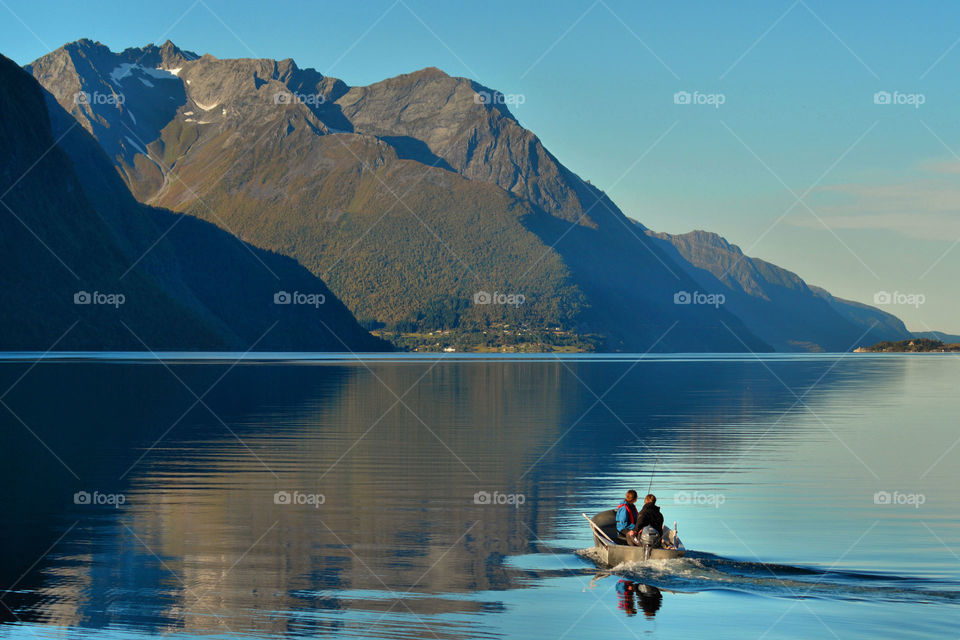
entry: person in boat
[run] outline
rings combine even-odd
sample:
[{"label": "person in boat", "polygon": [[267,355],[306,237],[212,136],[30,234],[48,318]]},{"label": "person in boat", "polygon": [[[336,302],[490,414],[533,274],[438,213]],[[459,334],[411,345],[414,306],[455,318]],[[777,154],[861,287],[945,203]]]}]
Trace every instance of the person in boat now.
[{"label": "person in boat", "polygon": [[653,494],[646,494],[644,501],[644,505],[637,515],[635,530],[639,532],[648,526],[653,527],[662,537],[664,519],[659,507],[656,506],[656,496]]},{"label": "person in boat", "polygon": [[617,531],[621,537],[625,539],[628,545],[637,546],[641,546],[637,537],[638,525],[638,511],[635,503],[638,497],[638,493],[632,489],[626,492],[624,501],[618,506],[616,514],[616,523]]}]

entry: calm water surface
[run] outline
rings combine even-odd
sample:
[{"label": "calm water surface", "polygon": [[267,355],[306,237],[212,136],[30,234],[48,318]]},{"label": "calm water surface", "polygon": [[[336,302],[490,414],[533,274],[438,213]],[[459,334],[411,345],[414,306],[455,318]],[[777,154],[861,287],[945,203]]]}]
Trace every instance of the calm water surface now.
[{"label": "calm water surface", "polygon": [[[147,638],[161,636],[450,638],[715,637],[956,637],[960,613],[959,358],[952,356],[823,356],[510,359],[388,357],[355,362],[303,356],[282,362],[134,357],[33,360],[9,357],[0,361],[0,449],[4,502],[0,604],[0,636],[21,638]],[[613,507],[630,486],[645,492],[651,480],[668,522],[676,521],[690,553],[687,559],[601,570],[589,559],[590,533],[581,515]]]}]

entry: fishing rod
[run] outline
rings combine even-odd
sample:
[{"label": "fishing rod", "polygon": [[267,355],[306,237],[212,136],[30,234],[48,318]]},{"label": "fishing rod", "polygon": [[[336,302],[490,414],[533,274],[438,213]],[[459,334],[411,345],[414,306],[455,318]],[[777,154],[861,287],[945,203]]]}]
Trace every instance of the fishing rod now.
[{"label": "fishing rod", "polygon": [[652,485],[657,465],[659,458],[659,453],[655,459],[655,463],[651,472],[650,481],[649,481],[647,494],[651,494]]}]

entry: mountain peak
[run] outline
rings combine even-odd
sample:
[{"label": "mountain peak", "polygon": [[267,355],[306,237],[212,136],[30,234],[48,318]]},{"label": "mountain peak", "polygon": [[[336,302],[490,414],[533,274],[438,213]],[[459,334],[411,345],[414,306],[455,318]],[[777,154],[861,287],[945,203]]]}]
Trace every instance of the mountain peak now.
[{"label": "mountain peak", "polygon": [[78,48],[101,47],[106,47],[102,43],[98,41],[94,41],[88,38],[80,38],[74,41],[66,43],[63,46],[64,48],[72,46]]},{"label": "mountain peak", "polygon": [[181,56],[189,60],[194,60],[199,58],[200,56],[194,52],[185,50],[180,48],[168,39],[160,46],[160,50],[163,54],[172,56],[177,55]]},{"label": "mountain peak", "polygon": [[94,41],[87,38],[82,38],[72,42],[65,43],[59,50],[66,51],[71,53],[76,52],[100,51],[109,53],[111,52],[108,46],[98,41]]},{"label": "mountain peak", "polygon": [[433,77],[450,78],[451,76],[437,67],[433,66],[429,66],[419,70],[412,72],[408,74],[404,74],[399,77]]},{"label": "mountain peak", "polygon": [[181,67],[185,62],[199,59],[199,55],[191,51],[183,50],[168,39],[160,46],[151,43],[141,48],[128,48],[119,55],[133,63],[138,63],[145,66],[165,69]]}]

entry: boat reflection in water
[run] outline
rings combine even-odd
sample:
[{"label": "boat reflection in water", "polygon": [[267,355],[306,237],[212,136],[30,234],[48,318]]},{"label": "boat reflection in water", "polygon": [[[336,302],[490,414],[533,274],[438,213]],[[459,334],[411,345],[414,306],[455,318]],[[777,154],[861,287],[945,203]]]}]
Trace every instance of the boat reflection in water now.
[{"label": "boat reflection in water", "polygon": [[616,587],[618,603],[618,608],[624,611],[627,616],[633,616],[637,614],[637,604],[642,609],[645,617],[652,620],[662,605],[663,596],[660,589],[654,586],[639,583],[624,579],[620,579]]}]

